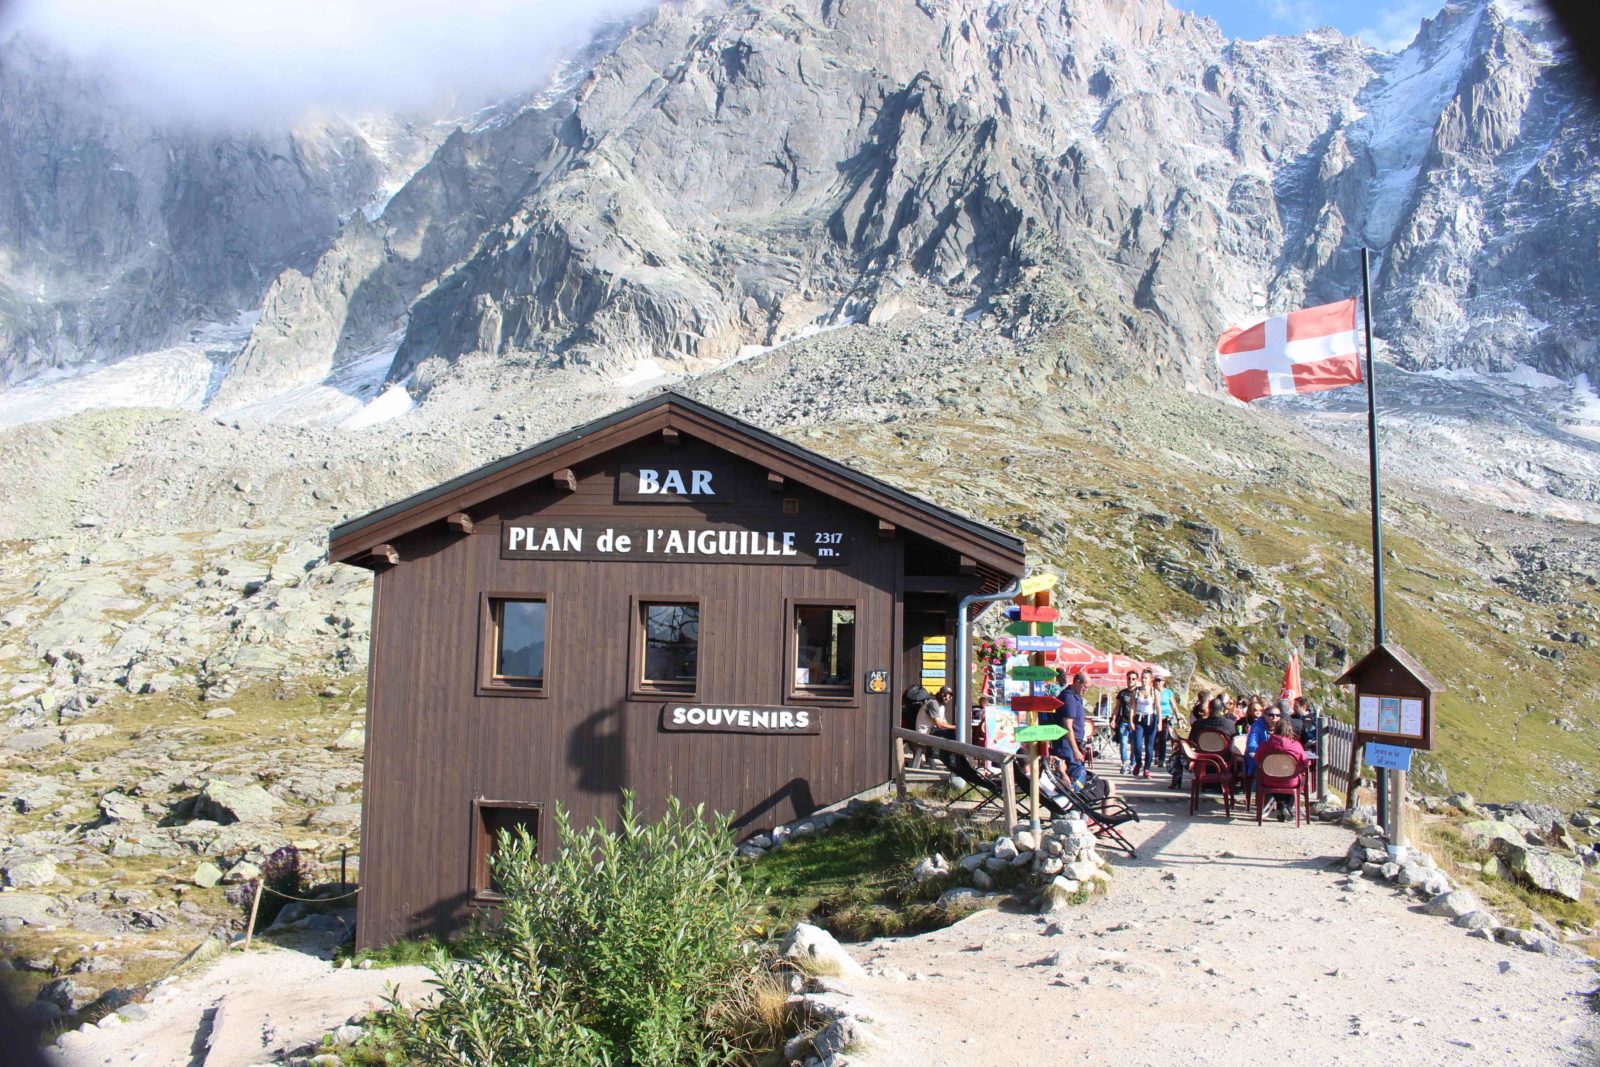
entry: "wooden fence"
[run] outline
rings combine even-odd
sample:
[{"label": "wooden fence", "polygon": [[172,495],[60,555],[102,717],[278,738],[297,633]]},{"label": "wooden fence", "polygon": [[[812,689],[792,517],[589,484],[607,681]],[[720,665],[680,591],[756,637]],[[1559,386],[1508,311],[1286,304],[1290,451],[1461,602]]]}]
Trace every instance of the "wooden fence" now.
[{"label": "wooden fence", "polygon": [[1321,719],[1321,726],[1319,746],[1321,762],[1326,774],[1325,783],[1328,790],[1337,793],[1348,802],[1351,792],[1352,751],[1354,744],[1354,728],[1351,724],[1324,715]]}]

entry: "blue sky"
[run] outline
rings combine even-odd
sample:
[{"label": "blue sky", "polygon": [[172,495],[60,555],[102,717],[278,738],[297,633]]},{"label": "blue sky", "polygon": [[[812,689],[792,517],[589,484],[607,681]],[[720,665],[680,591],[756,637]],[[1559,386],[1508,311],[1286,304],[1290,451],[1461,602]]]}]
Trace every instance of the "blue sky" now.
[{"label": "blue sky", "polygon": [[1422,19],[1434,15],[1443,5],[1443,0],[1249,0],[1169,0],[1175,7],[1213,18],[1228,37],[1252,39],[1275,34],[1296,34],[1316,27],[1331,26],[1349,35],[1358,36],[1372,46],[1390,51],[1405,47],[1413,38]]}]

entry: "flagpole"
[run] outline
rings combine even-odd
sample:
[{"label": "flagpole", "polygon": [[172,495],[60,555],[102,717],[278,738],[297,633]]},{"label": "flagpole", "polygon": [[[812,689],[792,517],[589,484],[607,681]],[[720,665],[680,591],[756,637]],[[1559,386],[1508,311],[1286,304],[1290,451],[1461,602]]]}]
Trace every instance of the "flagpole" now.
[{"label": "flagpole", "polygon": [[[1384,605],[1383,556],[1380,502],[1381,490],[1374,361],[1373,355],[1369,248],[1363,247],[1361,251],[1362,299],[1365,340],[1368,417],[1373,575],[1374,645],[1386,643]],[[1380,767],[1376,772],[1377,814],[1378,823],[1387,830],[1391,844],[1403,845],[1399,798],[1391,805],[1389,773]],[[1396,783],[1403,799],[1404,780],[1402,776]]]}]

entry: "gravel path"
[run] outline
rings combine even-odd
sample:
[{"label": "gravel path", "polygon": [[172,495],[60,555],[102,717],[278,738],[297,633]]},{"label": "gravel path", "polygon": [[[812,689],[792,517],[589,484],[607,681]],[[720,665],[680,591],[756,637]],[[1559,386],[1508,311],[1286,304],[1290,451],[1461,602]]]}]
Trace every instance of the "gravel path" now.
[{"label": "gravel path", "polygon": [[426,968],[337,969],[316,954],[270,947],[245,954],[233,950],[202,971],[157,989],[144,1003],[149,1017],[105,1030],[92,1030],[70,1039],[66,1050],[53,1050],[62,1067],[126,1067],[177,1067],[203,1063],[205,1067],[235,1067],[274,1062],[277,1056],[311,1042],[353,1017],[378,1006],[390,983],[412,996],[421,992]]},{"label": "gravel path", "polygon": [[1431,1065],[1600,1063],[1600,1019],[1580,995],[1596,987],[1596,974],[1588,967],[1472,938],[1393,890],[1364,882],[1355,891],[1336,885],[1344,873],[1330,869],[1352,841],[1349,831],[1333,826],[1226,821],[1212,804],[1190,820],[1186,801],[1159,790],[1135,801],[1147,819],[1133,829],[1141,859],[1116,858],[1113,891],[1058,920],[989,910],[930,935],[851,946],[876,977],[848,983],[877,1017],[884,1047],[851,1060],[856,1067],[913,1064],[922,1067],[984,1063],[1095,1062],[1162,1065],[1261,1062]]}]

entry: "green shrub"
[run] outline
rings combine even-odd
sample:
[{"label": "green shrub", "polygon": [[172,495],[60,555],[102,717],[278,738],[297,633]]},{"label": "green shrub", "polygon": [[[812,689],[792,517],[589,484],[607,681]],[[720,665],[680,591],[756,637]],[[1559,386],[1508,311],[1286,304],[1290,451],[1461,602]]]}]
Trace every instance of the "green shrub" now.
[{"label": "green shrub", "polygon": [[498,927],[488,931],[479,958],[453,963],[442,950],[430,961],[436,996],[413,1015],[392,1003],[390,1024],[401,1047],[418,1062],[476,1067],[517,1064],[575,1067],[615,1064],[642,1067],[724,1064],[738,1058],[753,1031],[734,1001],[749,997],[749,977],[756,965],[743,946],[756,897],[733,857],[733,833],[726,817],[709,822],[672,799],[659,822],[640,822],[630,793],[625,793],[619,832],[574,829],[563,811],[557,811],[558,852],[550,864],[538,863],[536,846],[523,830],[501,839],[494,870],[504,894]]}]

